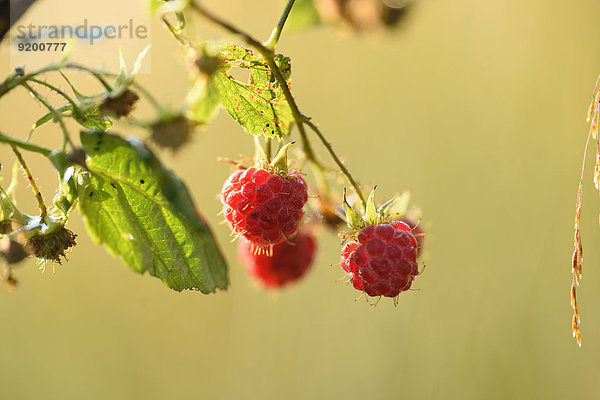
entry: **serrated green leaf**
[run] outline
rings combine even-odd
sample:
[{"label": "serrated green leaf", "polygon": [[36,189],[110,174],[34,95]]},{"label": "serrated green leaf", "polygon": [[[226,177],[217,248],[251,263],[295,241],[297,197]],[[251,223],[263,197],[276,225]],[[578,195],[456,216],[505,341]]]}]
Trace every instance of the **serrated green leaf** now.
[{"label": "serrated green leaf", "polygon": [[79,175],[79,206],[88,229],[97,242],[103,243],[115,256],[120,256],[129,267],[140,274],[146,272],[161,279],[169,287],[175,290],[197,289],[205,293],[214,292],[217,288],[224,289],[227,285],[227,265],[207,225],[196,211],[185,184],[171,172],[164,167],[151,151],[137,139],[125,140],[117,136],[94,132],[81,132],[81,142],[89,157],[87,164],[89,171],[82,171]]},{"label": "serrated green leaf", "polygon": [[286,25],[286,30],[297,31],[321,24],[321,18],[317,8],[313,0],[296,0],[296,1],[288,18]]},{"label": "serrated green leaf", "polygon": [[235,120],[243,126],[248,133],[258,136],[263,135],[267,137],[281,136],[288,131],[289,122],[281,120],[278,110],[281,107],[275,102],[276,98],[269,92],[260,92],[249,85],[240,83],[231,76],[220,71],[214,74],[212,78],[216,86],[219,91],[222,105]]},{"label": "serrated green leaf", "polygon": [[268,68],[263,58],[255,54],[254,51],[245,47],[234,44],[212,43],[207,46],[207,50],[216,51],[222,56],[226,64],[237,64],[241,67],[245,68],[254,69],[260,68],[267,70]]},{"label": "serrated green leaf", "polygon": [[94,106],[85,110],[82,114],[73,112],[72,117],[80,124],[84,127],[91,130],[100,130],[105,132],[110,129],[113,125],[111,120],[106,116],[100,114],[98,106]]},{"label": "serrated green leaf", "polygon": [[[265,61],[250,50],[241,46],[231,45],[222,46],[220,53],[224,61],[219,70],[212,74],[210,78],[218,92],[223,106],[234,119],[243,126],[248,133],[258,136],[263,135],[267,137],[281,136],[288,133],[293,119],[292,113],[282,91]],[[286,80],[290,80],[291,68],[290,58],[280,55],[276,55],[275,60]],[[233,67],[251,69],[249,83],[243,83],[235,79],[228,71]]]}]

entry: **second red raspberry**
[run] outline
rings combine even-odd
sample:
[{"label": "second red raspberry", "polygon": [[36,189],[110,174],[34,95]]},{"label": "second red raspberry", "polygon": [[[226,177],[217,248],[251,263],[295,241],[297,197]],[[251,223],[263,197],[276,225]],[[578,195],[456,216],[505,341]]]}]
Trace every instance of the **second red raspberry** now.
[{"label": "second red raspberry", "polygon": [[351,276],[351,282],[356,289],[365,292],[370,296],[382,296],[394,298],[398,296],[400,292],[410,289],[414,277],[418,274],[417,251],[417,241],[406,224],[399,222],[391,224],[368,225],[359,231],[355,241],[347,243],[342,250],[341,265],[345,272]]}]

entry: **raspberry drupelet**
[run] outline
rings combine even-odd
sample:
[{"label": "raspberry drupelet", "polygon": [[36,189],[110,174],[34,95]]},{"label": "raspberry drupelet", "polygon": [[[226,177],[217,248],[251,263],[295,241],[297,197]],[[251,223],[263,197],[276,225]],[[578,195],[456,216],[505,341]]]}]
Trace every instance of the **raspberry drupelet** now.
[{"label": "raspberry drupelet", "polygon": [[370,296],[382,296],[395,298],[402,292],[410,289],[414,277],[418,275],[417,250],[417,241],[409,226],[399,220],[389,224],[367,225],[358,232],[356,240],[346,244],[342,250],[341,265],[345,272],[351,276],[351,282],[356,289],[366,292]]},{"label": "raspberry drupelet", "polygon": [[[425,232],[421,224],[408,217],[404,217],[398,221],[394,221],[392,224],[408,232],[413,234],[416,240],[417,246],[417,257],[420,256],[423,248],[425,237]],[[401,222],[404,226],[400,226]]]},{"label": "raspberry drupelet", "polygon": [[303,214],[303,207],[307,200],[307,188],[304,179],[298,175],[292,174],[283,176],[261,168],[252,167],[247,169],[234,172],[225,183],[221,195],[221,200],[224,206],[223,213],[234,233],[244,236],[253,246],[255,251],[270,253],[272,246],[283,242],[295,234]]}]

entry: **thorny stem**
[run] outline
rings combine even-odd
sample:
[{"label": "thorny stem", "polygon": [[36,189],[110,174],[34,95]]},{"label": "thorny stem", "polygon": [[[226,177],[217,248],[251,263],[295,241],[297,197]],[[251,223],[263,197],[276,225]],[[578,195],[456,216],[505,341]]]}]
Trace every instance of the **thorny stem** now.
[{"label": "thorny stem", "polygon": [[313,130],[332,157],[353,188],[357,194],[363,210],[366,210],[366,202],[363,194],[358,184],[343,163],[339,158],[333,149],[331,145],[327,140],[318,127],[310,120],[306,120],[305,123]]},{"label": "thorny stem", "polygon": [[[102,83],[106,90],[111,91],[114,89],[104,80],[104,76],[109,77],[116,77],[117,74],[110,72],[105,72],[96,70],[87,66],[74,63],[69,63],[63,68],[67,68],[81,70],[87,72],[91,74],[95,77]],[[158,101],[147,89],[137,82],[134,79],[130,85],[137,89],[157,110],[162,110],[162,107]]]},{"label": "thorny stem", "polygon": [[106,90],[111,91],[113,88],[105,80],[103,75],[109,75],[111,74],[104,73],[80,64],[74,63],[68,63],[62,68],[69,69],[73,69],[88,72],[98,80]]},{"label": "thorny stem", "polygon": [[315,124],[310,121],[310,118],[301,113],[295,100],[279,68],[272,57],[268,58],[263,54],[274,76],[282,90],[291,109],[295,120],[296,120],[304,146],[305,151],[307,158],[318,168],[323,168],[317,161],[306,135],[304,124],[308,125],[317,135],[332,157],[334,161],[338,166],[343,174],[351,185],[359,198],[362,209],[366,211],[366,201],[360,187],[353,177],[334,151],[331,145],[326,139],[322,133]]},{"label": "thorny stem", "polygon": [[30,81],[41,85],[46,87],[62,96],[63,97],[76,109],[77,105],[73,99],[63,91],[57,87],[49,83],[42,80],[36,78],[32,78]]},{"label": "thorny stem", "polygon": [[298,126],[306,158],[313,163],[317,169],[323,170],[323,168],[316,158],[307,136],[304,124],[308,125],[315,132],[334,160],[357,194],[363,210],[366,209],[366,202],[363,194],[358,184],[336,154],[331,145],[326,139],[315,124],[311,123],[310,118],[301,113],[295,100],[281,71],[274,60],[274,48],[293,5],[294,1],[289,0],[277,26],[274,31],[277,38],[272,40],[276,43],[274,45],[270,38],[265,46],[250,35],[216,16],[210,12],[203,6],[192,0],[189,4],[191,8],[209,20],[228,31],[237,35],[241,36],[248,45],[255,48],[262,56],[266,61],[281,89],[292,111],[294,119]]},{"label": "thorny stem", "polygon": [[12,138],[0,133],[0,142],[6,143],[12,146],[20,148],[29,151],[38,153],[46,157],[50,157],[52,150],[39,146],[33,144],[20,141]]},{"label": "thorny stem", "polygon": [[250,35],[244,32],[227,22],[221,19],[207,10],[205,7],[199,4],[195,1],[190,1],[189,6],[197,12],[202,15],[207,19],[216,24],[222,27],[228,31],[234,34],[241,36],[245,41],[249,45],[257,49],[257,50],[261,49],[268,52],[269,52],[272,56],[274,52],[263,45],[262,43],[255,39]]},{"label": "thorny stem", "polygon": [[58,122],[63,132],[64,141],[62,150],[65,151],[67,143],[74,147],[75,147],[70,138],[70,136],[61,114],[42,96],[33,89],[27,82],[23,82],[22,85],[38,100],[49,110]]},{"label": "thorny stem", "polygon": [[11,147],[16,156],[24,171],[38,203],[41,213],[41,217],[44,218],[47,213],[47,209],[43,199],[40,191],[26,163],[21,154],[13,144]]},{"label": "thorny stem", "polygon": [[288,0],[285,8],[279,20],[270,37],[264,45],[268,48],[274,50],[278,42],[285,24],[293,6],[296,0]]},{"label": "thorny stem", "polygon": [[58,63],[54,64],[51,64],[30,73],[19,75],[16,72],[10,75],[4,82],[0,84],[0,98],[16,87],[26,82],[31,80],[37,76],[49,72],[58,71],[62,69],[73,69],[87,72],[94,76],[107,90],[112,90],[111,86],[105,80],[102,73],[86,66],[75,63]]}]

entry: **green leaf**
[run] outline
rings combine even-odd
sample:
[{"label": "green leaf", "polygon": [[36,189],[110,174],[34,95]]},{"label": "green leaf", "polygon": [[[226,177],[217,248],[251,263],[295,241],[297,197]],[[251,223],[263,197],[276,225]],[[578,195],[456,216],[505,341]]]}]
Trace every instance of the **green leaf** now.
[{"label": "green leaf", "polygon": [[220,105],[220,98],[219,93],[213,81],[202,76],[196,79],[186,98],[186,102],[191,113],[191,116],[194,121],[201,124],[205,124],[211,121],[218,112]]},{"label": "green leaf", "polygon": [[321,24],[321,17],[314,3],[314,0],[297,0],[294,5],[286,23],[286,29],[292,31],[297,31]]},{"label": "green leaf", "polygon": [[98,106],[94,106],[87,109],[81,113],[77,112],[73,112],[72,117],[80,124],[84,127],[91,130],[100,130],[105,132],[113,126],[112,121],[106,116],[100,114]]},{"label": "green leaf", "polygon": [[205,293],[215,292],[216,288],[225,289],[227,285],[227,265],[206,223],[197,212],[185,184],[171,172],[165,168],[150,150],[139,140],[132,138],[125,140],[117,136],[96,132],[81,132],[81,142],[89,157],[87,161],[88,170],[79,173],[79,206],[88,229],[96,241],[105,245],[111,253],[122,258],[129,267],[140,274],[146,272],[161,279],[169,287],[175,290],[197,289]]},{"label": "green leaf", "polygon": [[[214,73],[209,78],[213,83],[218,92],[223,106],[234,119],[243,126],[248,133],[258,136],[263,135],[267,137],[281,136],[288,133],[293,119],[292,113],[282,91],[264,59],[254,54],[251,50],[235,45],[225,45],[220,53],[224,61],[223,65]],[[291,73],[290,58],[278,55],[274,59],[288,82]],[[235,79],[230,73],[232,67],[250,69],[249,83],[243,83]]]},{"label": "green leaf", "polygon": [[[31,129],[31,131],[32,131],[40,127],[53,120],[54,116],[54,113],[50,112],[48,112],[37,120],[33,125]],[[72,106],[70,105],[66,105],[56,110],[58,112],[68,111],[71,110]]]}]

